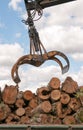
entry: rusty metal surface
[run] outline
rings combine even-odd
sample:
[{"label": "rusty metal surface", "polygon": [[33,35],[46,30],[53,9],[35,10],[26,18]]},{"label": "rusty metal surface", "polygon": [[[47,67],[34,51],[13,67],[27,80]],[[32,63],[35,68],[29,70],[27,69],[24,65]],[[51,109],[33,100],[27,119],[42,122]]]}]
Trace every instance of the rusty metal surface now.
[{"label": "rusty metal surface", "polygon": [[[52,60],[58,63],[61,68],[62,72],[62,74],[66,73],[69,69],[69,61],[66,55],[61,52],[57,51],[53,51],[47,52],[45,48],[40,40],[39,35],[34,25],[34,19],[36,11],[35,13],[36,10],[37,12],[38,14],[41,18],[42,14],[42,9],[39,5],[40,3],[44,3],[43,4],[48,6],[49,3],[51,7],[52,2],[54,4],[52,5],[58,4],[58,2],[60,3],[72,1],[73,0],[49,0],[51,1],[47,0],[33,0],[35,1],[24,0],[27,12],[28,18],[23,22],[26,24],[27,24],[29,28],[28,29],[29,36],[30,40],[30,54],[22,56],[23,57],[20,57],[14,65],[11,72],[12,77],[13,81],[17,84],[21,81],[18,73],[18,69],[20,65],[24,64],[28,64],[38,67],[44,63],[44,62],[48,60]],[[29,10],[29,5],[30,7],[32,6],[28,4],[32,3],[34,6],[34,1],[35,3],[35,8],[33,12],[31,12],[30,8]],[[63,65],[62,61],[56,56],[60,56],[58,57],[63,58],[66,64],[67,65]]]},{"label": "rusty metal surface", "polygon": [[[18,69],[20,65],[24,64],[28,64],[33,65],[37,67],[38,67],[44,63],[44,62],[48,60],[52,60],[56,62],[60,65],[62,71],[62,75],[63,74],[68,71],[69,67],[69,61],[67,57],[62,53],[58,51],[53,51],[43,54],[41,55],[43,56],[36,54],[31,55],[29,54],[30,55],[25,55],[18,59],[18,60],[14,65],[11,72],[12,78],[13,79],[16,84],[17,82],[17,84],[21,81],[18,73]],[[65,60],[66,64],[64,67],[62,63],[57,57],[54,56],[59,56],[63,58]]]}]

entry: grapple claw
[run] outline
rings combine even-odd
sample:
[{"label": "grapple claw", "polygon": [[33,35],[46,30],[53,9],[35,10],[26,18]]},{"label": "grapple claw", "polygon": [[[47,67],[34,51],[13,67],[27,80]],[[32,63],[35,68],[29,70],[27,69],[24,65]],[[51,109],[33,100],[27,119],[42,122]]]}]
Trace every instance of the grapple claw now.
[{"label": "grapple claw", "polygon": [[[49,60],[53,60],[57,62],[60,66],[62,71],[62,74],[66,73],[68,71],[69,67],[69,61],[67,57],[62,53],[58,51],[51,51],[45,54],[42,54],[42,56],[40,55],[35,54],[33,55],[27,55],[21,57],[21,59],[20,57],[16,63],[13,67],[11,72],[12,78],[17,85],[20,81],[21,81],[19,76],[18,73],[18,69],[20,65],[24,64],[28,64],[38,67],[44,63],[45,61]],[[66,61],[67,65],[63,66],[62,62],[56,57],[54,56],[60,56]]]},{"label": "grapple claw", "polygon": [[[44,63],[45,61],[50,60],[56,61],[60,66],[62,71],[62,74],[66,73],[68,71],[69,67],[69,61],[67,57],[61,52],[57,51],[51,51],[47,53],[47,52],[42,43],[40,40],[39,35],[36,29],[34,24],[34,20],[33,20],[35,15],[34,11],[36,11],[40,14],[43,14],[41,13],[42,11],[42,10],[41,6],[39,6],[37,1],[35,0],[34,2],[32,1],[33,4],[35,1],[35,10],[33,11],[30,10],[30,1],[28,0],[27,1],[25,0],[25,4],[27,11],[28,17],[26,21],[25,20],[25,25],[26,23],[29,27],[28,26],[28,30],[30,41],[30,53],[29,55],[25,55],[18,59],[16,63],[13,67],[11,73],[13,81],[17,84],[21,81],[19,76],[18,73],[18,69],[20,65],[24,64],[28,64],[38,67]],[[59,58],[56,57],[59,56],[63,58],[65,60],[66,64],[65,66],[64,66]],[[38,10],[37,8],[38,5]],[[49,2],[51,2],[50,0]]]},{"label": "grapple claw", "polygon": [[[69,69],[70,64],[68,59],[66,55],[59,51],[50,51],[52,52],[48,52],[49,56],[49,60],[53,60],[57,62],[60,66],[62,71],[62,74],[66,73]],[[54,56],[60,56],[61,57],[66,61],[66,65],[64,67],[61,61],[56,57]]]}]

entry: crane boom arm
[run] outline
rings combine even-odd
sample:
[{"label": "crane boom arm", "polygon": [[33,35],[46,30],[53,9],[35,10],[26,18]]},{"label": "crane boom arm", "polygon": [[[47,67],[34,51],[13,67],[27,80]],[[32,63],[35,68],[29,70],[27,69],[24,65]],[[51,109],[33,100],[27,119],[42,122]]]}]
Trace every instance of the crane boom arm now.
[{"label": "crane boom arm", "polygon": [[60,4],[69,2],[74,1],[76,0],[36,0],[27,2],[29,1],[27,0],[25,0],[25,2],[27,10],[33,10],[35,7],[35,1],[40,5],[42,9],[52,6]]}]

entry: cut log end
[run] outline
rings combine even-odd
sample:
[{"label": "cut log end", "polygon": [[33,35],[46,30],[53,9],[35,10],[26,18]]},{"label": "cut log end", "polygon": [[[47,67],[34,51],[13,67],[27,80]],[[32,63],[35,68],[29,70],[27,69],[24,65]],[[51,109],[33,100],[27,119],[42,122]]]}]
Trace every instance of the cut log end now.
[{"label": "cut log end", "polygon": [[60,100],[62,104],[68,104],[70,100],[70,96],[68,94],[64,93],[61,94],[61,99]]},{"label": "cut log end", "polygon": [[18,88],[17,87],[12,85],[10,86],[6,85],[3,91],[2,96],[3,101],[7,104],[14,104],[16,100],[18,92]]},{"label": "cut log end", "polygon": [[25,113],[25,109],[23,108],[18,108],[16,111],[16,115],[19,116],[19,117],[24,115]]},{"label": "cut log end", "polygon": [[49,99],[50,95],[50,92],[48,87],[42,87],[37,89],[37,93],[38,99],[42,100],[46,100]]},{"label": "cut log end", "polygon": [[54,90],[52,91],[50,96],[52,101],[56,101],[60,99],[61,95],[61,94],[60,90]]},{"label": "cut log end", "polygon": [[67,116],[63,119],[63,123],[67,125],[72,124],[76,124],[76,120],[75,120],[74,116]]},{"label": "cut log end", "polygon": [[33,98],[33,94],[30,90],[26,90],[23,94],[23,98],[28,101],[29,101]]},{"label": "cut log end", "polygon": [[65,81],[64,82],[63,84],[62,82],[62,90],[66,92],[67,93],[71,94],[76,93],[77,89],[78,91],[78,86],[77,82],[72,79],[71,77],[67,77]]},{"label": "cut log end", "polygon": [[50,89],[60,89],[60,80],[58,78],[54,77],[50,80],[50,81],[48,85]]}]

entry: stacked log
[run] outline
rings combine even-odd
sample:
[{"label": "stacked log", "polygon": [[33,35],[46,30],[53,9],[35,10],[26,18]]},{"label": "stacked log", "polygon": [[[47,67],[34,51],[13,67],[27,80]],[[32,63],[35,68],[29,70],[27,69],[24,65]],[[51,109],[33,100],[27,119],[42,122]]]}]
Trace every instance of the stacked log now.
[{"label": "stacked log", "polygon": [[71,77],[67,77],[63,83],[61,83],[60,79],[56,77],[53,77],[46,86],[42,86],[42,87],[37,89],[35,94],[31,90],[27,90],[23,92],[18,89],[18,86],[9,85],[11,86],[5,85],[5,86],[3,91],[0,90],[0,124],[42,124],[83,124],[83,86],[78,86],[77,82],[72,79]]}]

